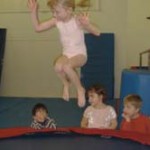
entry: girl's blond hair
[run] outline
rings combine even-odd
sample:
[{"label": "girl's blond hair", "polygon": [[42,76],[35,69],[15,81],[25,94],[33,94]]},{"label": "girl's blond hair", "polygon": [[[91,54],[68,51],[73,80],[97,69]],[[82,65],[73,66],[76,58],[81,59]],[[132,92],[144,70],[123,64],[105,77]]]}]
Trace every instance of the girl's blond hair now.
[{"label": "girl's blond hair", "polygon": [[90,7],[90,0],[80,0],[79,2],[75,2],[75,0],[48,0],[47,4],[52,10],[56,5],[60,4],[64,6],[71,7],[73,10],[77,7]]},{"label": "girl's blond hair", "polygon": [[140,96],[136,94],[131,94],[127,96],[124,98],[124,105],[128,103],[129,103],[135,107],[135,108],[140,109],[141,109],[142,105],[142,100]]}]

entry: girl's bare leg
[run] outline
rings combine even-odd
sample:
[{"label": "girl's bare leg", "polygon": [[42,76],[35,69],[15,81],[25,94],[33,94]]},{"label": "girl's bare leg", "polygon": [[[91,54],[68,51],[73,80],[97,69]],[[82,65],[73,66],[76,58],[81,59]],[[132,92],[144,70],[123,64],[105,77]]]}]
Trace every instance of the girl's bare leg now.
[{"label": "girl's bare leg", "polygon": [[63,91],[62,98],[67,101],[69,101],[69,96],[70,98],[69,93],[70,80],[69,82],[65,74],[66,73],[58,73],[57,75],[61,80],[63,84]]},{"label": "girl's bare leg", "polygon": [[84,106],[86,101],[85,98],[85,90],[81,83],[80,79],[75,69],[75,68],[83,66],[86,62],[87,60],[86,56],[82,55],[79,55],[75,56],[69,59],[69,64],[68,62],[65,66],[64,64],[64,71],[67,75],[71,81],[75,86],[77,90],[78,102],[79,107],[83,107]]},{"label": "girl's bare leg", "polygon": [[67,76],[63,70],[63,66],[68,62],[68,58],[64,56],[61,56],[56,60],[55,65],[55,72],[56,72],[58,77],[59,77],[63,84],[63,91],[62,98],[67,101],[69,101],[69,88],[70,82]]}]

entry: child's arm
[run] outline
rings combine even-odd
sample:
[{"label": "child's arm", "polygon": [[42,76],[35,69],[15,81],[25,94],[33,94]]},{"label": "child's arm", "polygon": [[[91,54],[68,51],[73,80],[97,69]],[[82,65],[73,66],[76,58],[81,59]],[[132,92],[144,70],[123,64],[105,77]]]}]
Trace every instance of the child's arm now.
[{"label": "child's arm", "polygon": [[56,24],[56,20],[54,18],[47,21],[41,23],[39,22],[38,13],[38,4],[36,0],[28,0],[28,5],[29,9],[31,12],[31,17],[35,31],[39,32],[45,30],[49,29],[55,26]]},{"label": "child's arm", "polygon": [[121,122],[120,129],[121,130],[128,131],[132,131],[131,124],[131,122],[127,122],[125,119]]},{"label": "child's arm", "polygon": [[48,117],[47,116],[47,121],[46,128],[51,128],[56,129],[57,127],[55,120]]},{"label": "child's arm", "polygon": [[123,130],[131,131],[132,130],[131,127],[131,120],[129,116],[125,113],[123,113],[122,116],[124,118],[122,122],[121,123],[120,129]]},{"label": "child's arm", "polygon": [[131,119],[127,114],[123,112],[122,117],[123,117],[123,121],[121,123],[120,129],[123,130],[132,131],[131,126]]},{"label": "child's arm", "polygon": [[117,119],[113,119],[112,118],[111,123],[108,129],[116,129],[117,127]]},{"label": "child's arm", "polygon": [[89,14],[87,13],[83,13],[78,15],[77,14],[77,18],[81,26],[90,33],[96,36],[99,36],[100,34],[100,30],[98,28],[98,26],[97,28],[95,24],[94,26],[94,24],[90,22],[89,18]]},{"label": "child's arm", "polygon": [[131,118],[125,113],[123,113],[122,116],[127,122],[130,122],[131,120]]},{"label": "child's arm", "polygon": [[31,128],[36,129],[41,129],[42,128],[40,124],[38,122],[34,121],[32,121],[31,126],[30,124]]},{"label": "child's arm", "polygon": [[81,121],[81,128],[87,128],[88,126],[88,119],[84,117],[83,117]]}]

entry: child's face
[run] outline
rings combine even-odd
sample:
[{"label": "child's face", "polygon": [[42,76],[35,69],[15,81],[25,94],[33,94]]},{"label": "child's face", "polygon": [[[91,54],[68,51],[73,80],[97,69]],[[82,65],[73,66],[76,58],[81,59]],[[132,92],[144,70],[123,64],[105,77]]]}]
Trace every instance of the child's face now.
[{"label": "child's face", "polygon": [[135,117],[133,116],[135,116],[139,113],[139,109],[135,107],[135,106],[130,103],[125,103],[124,105],[123,114],[129,117],[131,119]]},{"label": "child's face", "polygon": [[71,10],[73,9],[66,7],[65,7],[61,5],[59,5],[59,4],[55,6],[52,11],[53,12],[53,16],[58,20],[65,21],[71,16],[72,12]]},{"label": "child's face", "polygon": [[101,102],[102,102],[102,96],[101,96],[94,92],[89,92],[88,94],[89,102],[92,106],[96,106],[97,105]]},{"label": "child's face", "polygon": [[48,114],[47,114],[46,110],[42,109],[41,109],[37,110],[37,111],[34,117],[33,116],[34,120],[36,120],[38,122],[44,122]]}]

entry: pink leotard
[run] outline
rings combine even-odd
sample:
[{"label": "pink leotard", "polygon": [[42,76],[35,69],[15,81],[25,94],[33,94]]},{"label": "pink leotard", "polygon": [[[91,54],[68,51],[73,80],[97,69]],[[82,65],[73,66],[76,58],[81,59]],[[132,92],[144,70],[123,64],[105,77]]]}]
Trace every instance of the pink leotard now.
[{"label": "pink leotard", "polygon": [[60,40],[62,44],[63,50],[63,55],[67,56],[69,58],[73,57],[77,55],[82,54],[86,56],[87,56],[86,48],[84,38],[84,33],[80,26],[78,24],[75,18],[76,17],[72,17],[68,22],[57,21],[56,25],[60,33]]}]

